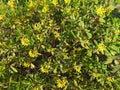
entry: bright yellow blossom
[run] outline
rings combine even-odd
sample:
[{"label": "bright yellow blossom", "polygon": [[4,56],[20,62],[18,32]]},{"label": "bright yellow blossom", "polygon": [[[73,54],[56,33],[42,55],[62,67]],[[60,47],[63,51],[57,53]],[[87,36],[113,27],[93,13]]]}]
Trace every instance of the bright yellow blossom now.
[{"label": "bright yellow blossom", "polygon": [[51,52],[52,56],[55,52],[55,48],[48,48],[47,51],[50,52]]},{"label": "bright yellow blossom", "polygon": [[0,20],[3,20],[4,19],[4,15],[0,15]]},{"label": "bright yellow blossom", "polygon": [[28,46],[30,42],[28,38],[22,38],[21,41],[22,45],[27,46]]},{"label": "bright yellow blossom", "polygon": [[16,7],[15,6],[15,0],[9,0],[8,3],[8,5],[12,8]]},{"label": "bright yellow blossom", "polygon": [[102,6],[100,6],[97,10],[96,12],[98,16],[104,16],[104,15],[106,11],[106,9]]},{"label": "bright yellow blossom", "polygon": [[24,62],[23,65],[23,66],[27,68],[30,67],[31,69],[35,68],[35,65],[32,63],[28,62]]},{"label": "bright yellow blossom", "polygon": [[42,73],[48,73],[49,69],[48,66],[44,67],[42,66],[40,69]]},{"label": "bright yellow blossom", "polygon": [[31,0],[29,1],[29,5],[27,6],[32,7],[34,6],[34,2]]},{"label": "bright yellow blossom", "polygon": [[104,51],[105,49],[106,51],[106,47],[103,43],[99,43],[101,44],[98,44],[98,52],[99,50],[102,54]]},{"label": "bright yellow blossom", "polygon": [[49,9],[48,5],[45,4],[42,10],[42,12],[46,13],[48,10]]},{"label": "bright yellow blossom", "polygon": [[30,65],[30,63],[26,62],[24,62],[23,65],[25,67],[29,67]]},{"label": "bright yellow blossom", "polygon": [[58,4],[58,0],[53,0],[52,3],[56,6]]},{"label": "bright yellow blossom", "polygon": [[83,65],[76,65],[76,61],[74,64],[74,67],[72,68],[74,68],[76,72],[80,72],[81,70],[81,66]]},{"label": "bright yellow blossom", "polygon": [[64,0],[66,4],[69,4],[71,1],[72,0]]},{"label": "bright yellow blossom", "polygon": [[64,80],[58,79],[57,82],[57,86],[60,88],[64,88],[66,86],[67,82],[68,81]]},{"label": "bright yellow blossom", "polygon": [[30,50],[29,52],[29,56],[32,57],[37,57],[39,53],[38,52],[37,50]]},{"label": "bright yellow blossom", "polygon": [[6,47],[7,46],[6,42],[0,42],[0,46],[5,46]]},{"label": "bright yellow blossom", "polygon": [[36,36],[39,41],[42,42],[43,41],[43,37],[40,35],[38,35]]},{"label": "bright yellow blossom", "polygon": [[120,34],[120,30],[117,29],[115,32],[115,35],[119,35]]},{"label": "bright yellow blossom", "polygon": [[41,28],[41,27],[40,23],[35,23],[34,26],[34,30],[40,30]]},{"label": "bright yellow blossom", "polygon": [[74,68],[76,71],[76,72],[80,72],[81,68],[81,66],[77,65],[75,65]]},{"label": "bright yellow blossom", "polygon": [[57,31],[54,31],[54,35],[57,39],[60,35]]}]

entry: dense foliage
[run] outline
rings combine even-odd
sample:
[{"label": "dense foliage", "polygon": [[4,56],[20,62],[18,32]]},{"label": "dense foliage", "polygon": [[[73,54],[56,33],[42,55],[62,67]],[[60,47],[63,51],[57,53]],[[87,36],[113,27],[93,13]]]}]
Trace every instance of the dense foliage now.
[{"label": "dense foliage", "polygon": [[120,41],[120,17],[119,6],[117,1],[111,0],[4,0],[0,2],[0,86],[1,90],[63,90],[120,90]]}]

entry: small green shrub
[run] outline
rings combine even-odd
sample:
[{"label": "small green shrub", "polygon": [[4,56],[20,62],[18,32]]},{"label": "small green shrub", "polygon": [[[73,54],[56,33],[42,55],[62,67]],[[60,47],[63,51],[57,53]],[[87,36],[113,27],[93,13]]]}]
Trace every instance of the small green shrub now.
[{"label": "small green shrub", "polygon": [[120,19],[118,16],[120,15],[119,11],[116,6],[117,4],[117,0],[112,2],[112,0],[65,0],[9,0],[0,1],[0,88],[10,90],[62,90],[60,89],[67,90],[119,90],[120,88],[120,42]]}]

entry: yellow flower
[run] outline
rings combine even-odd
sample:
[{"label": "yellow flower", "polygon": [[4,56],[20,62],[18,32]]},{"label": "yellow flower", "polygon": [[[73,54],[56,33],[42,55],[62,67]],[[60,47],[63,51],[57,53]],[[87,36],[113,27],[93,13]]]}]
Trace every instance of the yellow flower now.
[{"label": "yellow flower", "polygon": [[49,69],[48,66],[44,67],[42,66],[40,69],[42,73],[48,73]]},{"label": "yellow flower", "polygon": [[61,35],[57,32],[55,31],[53,32],[55,37],[57,38]]},{"label": "yellow flower", "polygon": [[15,0],[9,0],[8,3],[8,5],[12,8],[16,7],[15,6]]},{"label": "yellow flower", "polygon": [[39,53],[38,52],[37,50],[30,50],[29,52],[29,56],[32,57],[37,57]]},{"label": "yellow flower", "polygon": [[62,88],[66,86],[67,82],[68,81],[64,80],[58,79],[57,82],[57,86],[60,88]]},{"label": "yellow flower", "polygon": [[35,23],[34,26],[34,30],[40,30],[41,28],[41,27],[40,23]]},{"label": "yellow flower", "polygon": [[74,67],[72,68],[74,68],[76,72],[80,72],[81,70],[81,66],[83,65],[76,65],[76,61],[74,64]]},{"label": "yellow flower", "polygon": [[100,6],[97,10],[96,12],[98,16],[104,16],[104,15],[106,11],[106,9],[102,6]]},{"label": "yellow flower", "polygon": [[66,4],[69,4],[71,1],[72,0],[64,0]]},{"label": "yellow flower", "polygon": [[106,46],[102,43],[101,42],[98,46],[98,52],[99,50],[102,54],[105,49],[106,51]]},{"label": "yellow flower", "polygon": [[56,6],[58,4],[58,0],[53,0],[52,3]]},{"label": "yellow flower", "polygon": [[77,65],[75,65],[74,68],[76,71],[76,72],[80,72],[81,68],[81,66]]},{"label": "yellow flower", "polygon": [[34,6],[34,2],[31,0],[29,1],[29,5],[27,6],[32,7]]},{"label": "yellow flower", "polygon": [[7,47],[7,46],[6,42],[0,42],[0,46],[4,46]]},{"label": "yellow flower", "polygon": [[50,20],[49,22],[49,26],[52,27],[53,25],[53,20]]},{"label": "yellow flower", "polygon": [[29,67],[30,65],[30,63],[26,62],[24,62],[23,65],[25,67]]},{"label": "yellow flower", "polygon": [[120,30],[116,30],[115,33],[115,35],[119,35],[120,34]]},{"label": "yellow flower", "polygon": [[96,78],[100,76],[100,74],[98,73],[92,73],[92,75]]},{"label": "yellow flower", "polygon": [[49,52],[53,55],[54,54],[56,49],[54,48],[49,48],[48,47],[47,52]]},{"label": "yellow flower", "polygon": [[38,35],[36,36],[39,41],[42,42],[43,40],[42,36]]},{"label": "yellow flower", "polygon": [[4,19],[4,15],[0,15],[0,20],[3,20]]},{"label": "yellow flower", "polygon": [[45,4],[42,10],[42,12],[46,13],[48,10],[49,9],[48,5]]},{"label": "yellow flower", "polygon": [[112,77],[107,77],[107,79],[109,82],[113,82],[115,79]]},{"label": "yellow flower", "polygon": [[23,66],[27,68],[30,67],[31,69],[35,68],[35,65],[29,62],[25,62],[24,61]]},{"label": "yellow flower", "polygon": [[25,38],[22,38],[21,41],[22,45],[27,46],[28,46],[30,42],[29,39]]}]

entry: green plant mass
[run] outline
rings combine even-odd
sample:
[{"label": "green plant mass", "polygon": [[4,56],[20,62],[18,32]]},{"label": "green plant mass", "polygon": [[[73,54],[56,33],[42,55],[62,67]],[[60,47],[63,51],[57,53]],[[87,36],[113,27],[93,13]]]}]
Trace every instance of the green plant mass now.
[{"label": "green plant mass", "polygon": [[119,0],[0,0],[0,90],[120,90],[120,9]]}]

